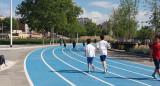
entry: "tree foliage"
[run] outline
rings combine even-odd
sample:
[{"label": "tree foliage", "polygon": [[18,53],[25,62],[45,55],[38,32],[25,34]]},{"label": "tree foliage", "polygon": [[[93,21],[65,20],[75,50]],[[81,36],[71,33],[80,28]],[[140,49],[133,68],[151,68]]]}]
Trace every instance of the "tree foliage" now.
[{"label": "tree foliage", "polygon": [[91,21],[88,21],[85,25],[86,31],[86,35],[91,36],[92,36],[96,35],[97,25]]},{"label": "tree foliage", "polygon": [[[150,21],[149,21],[152,25],[153,27],[154,25],[155,31],[156,35],[157,34],[160,27],[160,22],[159,24],[160,20],[160,1],[158,0],[145,0],[147,4],[146,7],[148,8],[149,8],[150,12],[149,10],[149,14],[151,14],[150,17]],[[147,6],[148,6],[148,7],[147,7]]]},{"label": "tree foliage", "polygon": [[128,40],[126,39],[131,39],[135,37],[135,34],[138,26],[138,22],[136,20],[136,18],[135,18],[138,12],[138,6],[139,0],[121,0],[120,3],[119,8],[117,10],[113,10],[113,12],[110,18],[110,21],[108,22],[112,22],[109,24],[113,24],[109,26],[112,26],[113,33],[114,37],[120,40],[121,41],[125,41],[125,39]]},{"label": "tree foliage", "polygon": [[73,37],[75,33],[79,31],[80,30],[76,30],[80,27],[77,22],[77,17],[84,11],[79,7],[71,0],[35,0],[35,3],[34,0],[23,0],[21,4],[17,6],[17,10],[19,10],[15,13],[22,16],[24,23],[28,24],[28,26],[32,29],[37,29],[37,31],[47,32],[51,32],[52,33],[54,29],[54,32],[58,32],[60,34],[64,34],[68,35],[66,33],[70,32],[72,33],[67,36]]},{"label": "tree foliage", "polygon": [[152,39],[152,32],[153,32],[152,28],[148,27],[149,26],[145,26],[143,27],[139,30],[137,31],[137,35],[136,39],[138,39],[142,40],[143,45],[144,44],[146,39]]},{"label": "tree foliage", "polygon": [[[6,33],[10,33],[10,18],[8,17],[3,20],[0,20],[1,21],[0,25],[3,21],[3,32]],[[18,23],[15,18],[12,18],[12,28],[13,30],[17,30],[18,28]]]}]

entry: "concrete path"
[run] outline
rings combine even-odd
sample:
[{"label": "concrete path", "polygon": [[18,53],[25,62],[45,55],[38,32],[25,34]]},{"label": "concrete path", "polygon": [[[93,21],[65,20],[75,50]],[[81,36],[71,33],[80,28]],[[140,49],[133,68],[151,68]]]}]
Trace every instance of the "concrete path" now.
[{"label": "concrete path", "polygon": [[[39,48],[49,46],[49,45],[42,46],[40,45],[13,45],[13,46],[11,49],[9,45],[0,45],[0,55],[4,55],[6,60],[7,65],[6,69],[2,71],[0,69],[0,86],[29,86],[29,84],[24,72],[24,60],[27,55],[32,51]],[[8,64],[8,62],[13,62],[14,64],[15,65],[11,64]],[[9,69],[7,68],[10,67]]]}]

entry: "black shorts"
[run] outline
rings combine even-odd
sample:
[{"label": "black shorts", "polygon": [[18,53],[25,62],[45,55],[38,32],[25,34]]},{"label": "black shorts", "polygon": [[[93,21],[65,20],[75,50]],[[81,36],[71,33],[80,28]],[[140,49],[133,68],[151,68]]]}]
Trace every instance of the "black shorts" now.
[{"label": "black shorts", "polygon": [[87,62],[88,64],[92,64],[93,62],[93,57],[87,57]]},{"label": "black shorts", "polygon": [[75,48],[75,45],[73,45],[73,48]]},{"label": "black shorts", "polygon": [[156,69],[160,69],[160,59],[153,59]]},{"label": "black shorts", "polygon": [[102,61],[106,61],[105,58],[106,60],[106,55],[102,55],[101,57],[100,55],[100,60]]}]

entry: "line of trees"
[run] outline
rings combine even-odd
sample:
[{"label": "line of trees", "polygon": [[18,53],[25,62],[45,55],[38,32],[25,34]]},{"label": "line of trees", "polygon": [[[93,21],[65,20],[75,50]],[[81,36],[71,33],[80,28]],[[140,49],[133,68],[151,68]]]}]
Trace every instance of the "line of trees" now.
[{"label": "line of trees", "polygon": [[[27,24],[31,28],[30,31],[35,30],[43,34],[43,38],[44,37],[46,32],[62,34],[71,38],[74,38],[76,33],[79,33],[80,36],[86,35],[90,36],[97,35],[112,35],[115,39],[119,39],[117,40],[123,42],[128,42],[135,41],[132,39],[140,39],[142,40],[150,38],[151,34],[147,34],[147,36],[145,37],[141,37],[145,35],[140,35],[140,32],[151,33],[153,33],[158,34],[159,29],[160,25],[159,21],[160,19],[160,1],[156,0],[146,0],[146,8],[150,10],[149,12],[151,13],[150,20],[151,21],[147,21],[152,24],[152,28],[147,26],[140,28],[143,30],[137,30],[138,26],[138,20],[137,22],[136,17],[138,14],[139,8],[139,4],[140,0],[120,0],[120,4],[118,8],[119,9],[114,9],[107,24],[107,28],[102,30],[98,28],[96,24],[91,21],[87,22],[84,26],[80,25],[77,18],[79,15],[83,13],[83,11],[81,7],[80,7],[75,3],[71,0],[23,0],[22,3],[17,6],[17,9],[16,14],[21,16],[23,19],[23,23]],[[148,28],[150,29],[148,30],[144,29],[144,28]]]},{"label": "line of trees", "polygon": [[[71,38],[74,38],[76,33],[79,33],[80,36],[86,35],[90,36],[104,34],[108,35],[108,31],[106,29],[104,30],[99,29],[96,24],[91,21],[87,22],[88,23],[83,26],[81,25],[80,24],[77,18],[78,18],[79,15],[83,13],[83,11],[81,7],[77,6],[78,5],[71,0],[23,0],[22,3],[17,6],[17,10],[16,13],[17,15],[21,15],[23,22],[23,23],[28,24],[29,27],[31,28],[30,31],[35,30],[39,32],[39,33],[43,33],[43,40],[46,32],[55,33],[61,34],[67,36]],[[51,38],[50,37],[50,42],[51,42]],[[49,36],[51,37],[53,36]]]},{"label": "line of trees", "polygon": [[[55,32],[59,34],[67,35],[72,38],[73,36],[74,38],[74,33],[79,32],[84,30],[78,22],[77,18],[82,12],[83,14],[83,10],[78,6],[71,0],[23,0],[22,3],[17,6],[17,9],[16,14],[19,15],[23,18],[23,23],[26,23],[31,28],[30,31],[34,30],[38,31],[38,32],[43,34],[43,40],[46,32],[50,32],[51,33]],[[71,34],[68,34],[69,33]]]},{"label": "line of trees", "polygon": [[122,42],[128,41],[128,39],[133,39],[135,36],[138,25],[138,22],[136,20],[136,16],[138,13],[138,6],[139,0],[121,0],[120,3],[120,4],[117,10],[114,10],[111,16],[110,15],[110,20],[107,22],[111,22],[108,24],[112,24],[112,29],[114,37],[115,38]]},{"label": "line of trees", "polygon": [[[1,31],[2,33],[2,27],[3,27],[3,33],[10,33],[10,18],[9,17],[5,18],[4,20],[2,19],[0,19],[0,23]],[[18,28],[18,23],[15,18],[12,18],[12,20],[13,30],[17,30]],[[3,26],[2,26],[2,25],[3,25]]]},{"label": "line of trees", "polygon": [[145,0],[145,6],[144,6],[148,12],[148,13],[145,14],[151,14],[149,19],[151,20],[147,21],[144,22],[148,22],[151,26],[144,26],[139,30],[137,29],[139,25],[138,26],[138,21],[136,19],[137,14],[138,16],[139,8],[139,1],[141,0],[120,0],[120,4],[118,8],[119,9],[114,9],[112,13],[108,22],[107,23],[107,27],[112,30],[113,34],[112,36],[116,39],[121,42],[130,42],[135,40],[133,39],[140,39],[144,43],[146,39],[152,39],[152,37],[160,32],[160,1],[158,0]]}]

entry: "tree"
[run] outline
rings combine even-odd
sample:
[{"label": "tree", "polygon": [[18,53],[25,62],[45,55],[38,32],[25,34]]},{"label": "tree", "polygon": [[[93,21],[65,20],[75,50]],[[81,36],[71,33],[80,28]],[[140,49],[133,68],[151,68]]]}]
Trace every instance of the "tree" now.
[{"label": "tree", "polygon": [[[4,26],[3,31],[6,33],[10,33],[10,18],[8,17],[3,20],[2,21]],[[16,19],[12,18],[12,26],[13,24],[12,28],[13,30],[17,30],[18,28],[18,21],[17,23]]]},{"label": "tree", "polygon": [[148,8],[146,7],[148,10],[149,7],[150,12],[148,13],[151,14],[150,19],[150,21],[149,21],[155,29],[155,34],[158,34],[158,30],[160,30],[159,27],[160,29],[160,1],[158,0],[145,0],[147,4],[146,6],[149,6],[148,7]]},{"label": "tree", "polygon": [[96,34],[97,27],[96,24],[91,21],[89,21],[84,25],[86,29],[86,35],[91,36],[97,35]]},{"label": "tree", "polygon": [[109,30],[107,29],[102,29],[101,35],[109,35]]},{"label": "tree", "polygon": [[111,24],[112,28],[114,37],[118,39],[123,42],[126,40],[131,39],[135,37],[135,31],[137,30],[138,22],[136,20],[135,16],[137,15],[138,11],[138,6],[139,0],[121,0],[120,3],[119,8],[117,10],[113,10],[113,12],[111,16],[110,21],[112,25]]},{"label": "tree", "polygon": [[145,40],[148,39],[152,39],[152,34],[153,30],[149,27],[147,26],[145,26],[141,28],[137,33],[137,39],[138,39],[142,40],[142,44],[145,44]]},{"label": "tree", "polygon": [[[36,30],[43,33],[48,32],[54,33],[52,32],[57,32],[61,34],[64,34],[72,30],[74,32],[76,31],[77,27],[72,28],[74,27],[71,26],[76,26],[75,23],[76,25],[78,15],[79,15],[83,12],[81,8],[76,5],[72,0],[35,0],[35,2],[32,1],[34,0],[24,0],[26,1],[22,1],[22,2],[17,8],[18,11],[15,13],[21,15],[24,21],[24,23],[28,24],[28,26],[32,29],[38,29]],[[44,37],[43,38],[44,40]]]}]

